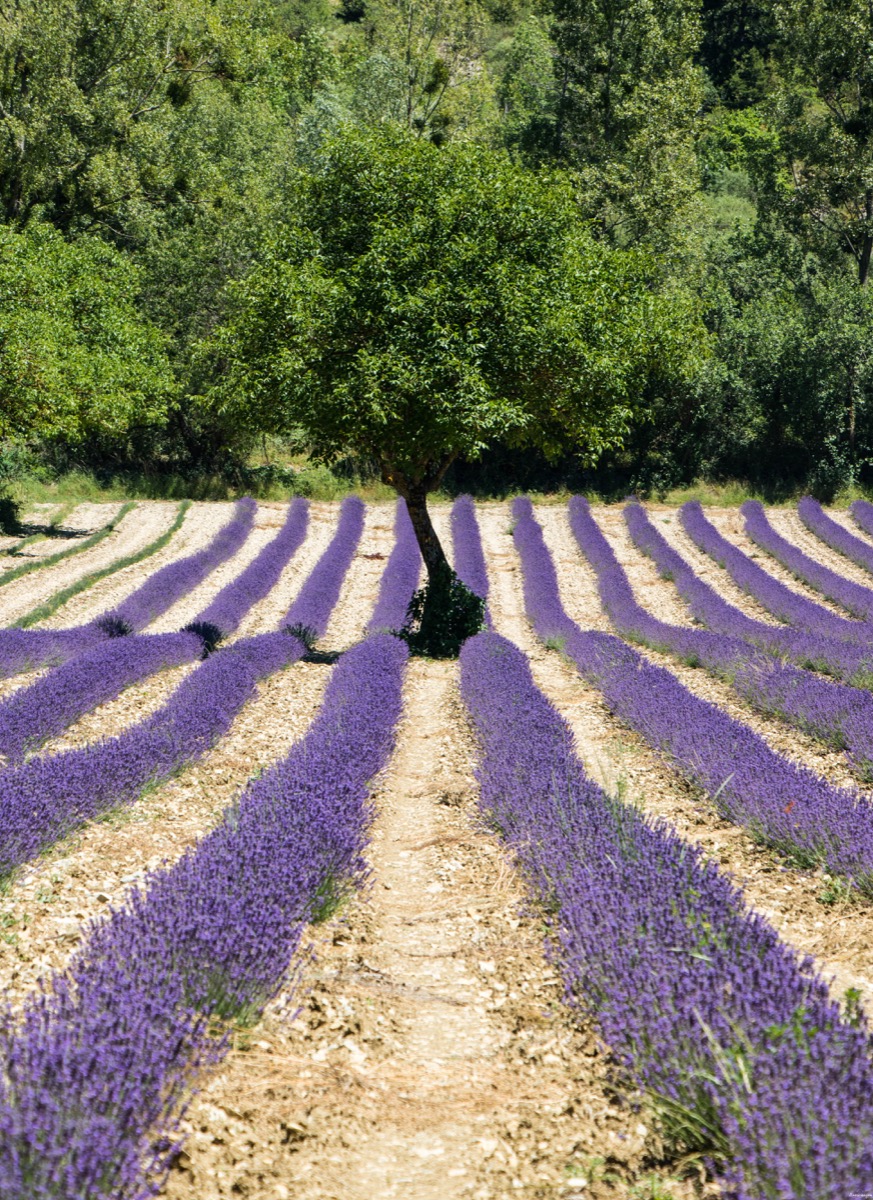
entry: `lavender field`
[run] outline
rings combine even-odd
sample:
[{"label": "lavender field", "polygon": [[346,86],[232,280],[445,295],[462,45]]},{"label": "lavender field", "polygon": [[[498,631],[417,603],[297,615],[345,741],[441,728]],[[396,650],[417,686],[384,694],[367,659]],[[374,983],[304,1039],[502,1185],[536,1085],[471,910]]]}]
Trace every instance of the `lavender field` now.
[{"label": "lavender field", "polygon": [[795,509],[556,504],[434,503],[433,523],[460,579],[486,600],[486,624],[454,661],[411,657],[397,631],[424,570],[406,508],[348,498],[341,503],[259,503],[84,505],[67,519],[78,537],[117,523],[91,548],[0,582],[0,1196],[5,1200],[306,1200],[559,1198],[837,1200],[873,1192],[873,574],[873,508],[828,512],[808,498]]}]

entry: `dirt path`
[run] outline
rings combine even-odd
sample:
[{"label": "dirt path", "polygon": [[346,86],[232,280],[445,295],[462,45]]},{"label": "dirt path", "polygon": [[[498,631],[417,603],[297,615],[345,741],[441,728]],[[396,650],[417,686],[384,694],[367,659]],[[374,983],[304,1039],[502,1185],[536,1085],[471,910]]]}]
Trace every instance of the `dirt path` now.
[{"label": "dirt path", "polygon": [[[302,1014],[289,1023],[286,996],[236,1048],[190,1109],[190,1140],[164,1192],[168,1200],[211,1200],[234,1196],[302,1200],[502,1200],[509,1197],[627,1196],[631,1179],[641,1177],[647,1130],[639,1116],[610,1095],[603,1056],[590,1031],[574,1027],[560,1001],[559,982],[544,957],[539,922],[523,915],[524,896],[497,840],[480,828],[474,805],[472,745],[456,689],[456,665],[415,660],[409,665],[405,708],[395,755],[377,794],[378,813],[371,843],[372,887],[316,933],[313,962],[301,981]],[[676,1198],[692,1195],[687,1183],[669,1193]]]},{"label": "dirt path", "polygon": [[[212,827],[226,806],[253,773],[285,754],[304,733],[317,712],[329,673],[324,664],[301,662],[261,683],[257,695],[236,718],[229,732],[206,757],[124,810],[91,823],[28,866],[0,902],[0,985],[14,1001],[33,988],[39,976],[62,966],[79,941],[84,924],[111,903],[117,903],[144,870],[175,859]],[[158,705],[191,666],[159,674],[85,717],[48,747],[52,750],[84,744],[98,736],[114,734]],[[383,561],[364,557],[366,545],[349,570],[325,637],[325,644],[339,650],[360,638],[370,614]],[[334,505],[317,537],[306,541],[295,557],[297,575],[281,597],[268,596],[262,603],[287,609],[327,542],[337,509]],[[390,526],[378,531],[379,518],[369,518],[373,526],[370,549],[383,555],[391,550]]]},{"label": "dirt path", "polygon": [[[496,629],[519,645],[528,656],[535,680],[572,727],[579,753],[589,773],[606,789],[620,794],[650,814],[664,818],[690,842],[700,845],[743,889],[748,904],[767,918],[789,944],[815,957],[826,979],[833,977],[832,991],[839,996],[849,987],[858,988],[868,1011],[873,1011],[873,908],[859,904],[823,904],[824,885],[820,876],[781,868],[772,853],[757,846],[744,831],[718,818],[709,803],[686,784],[646,743],[609,713],[598,691],[583,681],[574,667],[538,645],[524,615],[520,567],[508,529],[506,511],[482,506],[479,513],[491,584],[490,606]],[[543,518],[547,542],[554,552],[563,601],[570,616],[585,628],[602,622],[593,573],[577,549],[561,512],[543,507],[536,515]],[[661,662],[671,670],[674,665],[665,658]]]},{"label": "dirt path", "polygon": [[[6,584],[0,590],[0,625],[8,624],[46,600],[58,590],[73,583],[92,571],[107,565],[119,557],[135,552],[159,536],[172,522],[177,506],[164,502],[155,502],[139,505],[125,516],[113,532],[95,546],[52,566],[47,566]],[[76,601],[71,601],[69,605],[63,606],[44,627],[55,627],[75,623],[66,615]],[[99,524],[105,524],[120,506],[114,504]],[[52,551],[68,548],[69,542],[60,546],[54,541]],[[155,562],[153,558],[144,561],[141,569],[145,570],[147,562]],[[116,576],[112,576],[104,582],[107,586]],[[175,537],[166,550],[174,546]],[[76,600],[87,596],[87,590]]]},{"label": "dirt path", "polygon": [[[75,596],[59,609],[44,623],[43,627],[59,628],[88,622],[119,603],[139,587],[153,573],[165,565],[203,549],[230,519],[234,507],[228,503],[204,503],[191,504],[180,528],[163,548],[139,562],[116,572]],[[154,512],[151,505],[139,506],[126,518],[123,524],[138,516],[136,541],[128,535],[98,562],[89,563],[88,570],[108,564],[114,559],[135,552],[158,536],[171,524],[176,512],[176,505],[162,504],[158,513]],[[148,526],[148,536],[142,537],[142,526]],[[158,528],[155,523],[156,517],[160,523]],[[102,542],[95,550],[107,544]],[[81,557],[90,557],[90,551]],[[111,536],[106,542],[114,542]]]}]

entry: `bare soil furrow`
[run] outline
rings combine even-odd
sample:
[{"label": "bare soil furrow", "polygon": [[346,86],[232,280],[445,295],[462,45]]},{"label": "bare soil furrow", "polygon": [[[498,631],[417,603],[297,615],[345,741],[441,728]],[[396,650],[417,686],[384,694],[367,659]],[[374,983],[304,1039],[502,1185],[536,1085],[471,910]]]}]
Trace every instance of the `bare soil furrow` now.
[{"label": "bare soil furrow", "polygon": [[[496,629],[517,643],[529,656],[535,680],[571,726],[586,770],[603,786],[653,816],[665,819],[687,840],[702,847],[743,890],[747,903],[767,918],[787,942],[814,957],[826,978],[832,978],[834,994],[841,996],[848,987],[858,988],[868,1009],[873,1003],[873,910],[861,904],[842,902],[827,905],[818,899],[828,891],[820,875],[782,868],[770,851],[758,846],[744,831],[718,818],[708,801],[688,785],[641,739],[610,714],[598,692],[582,680],[574,666],[540,647],[525,619],[519,565],[503,513],[483,510],[480,517],[491,582],[491,609]],[[576,570],[558,559],[557,568],[563,602],[572,619],[590,628],[591,599],[585,596]]]},{"label": "bare soil furrow", "polygon": [[[296,993],[303,1010],[292,1023],[293,996],[283,997],[254,1031],[242,1037],[217,1076],[208,1081],[188,1113],[189,1140],[164,1193],[168,1200],[215,1200],[239,1196],[305,1199],[506,1200],[510,1197],[625,1196],[644,1169],[648,1127],[610,1090],[606,1057],[589,1028],[573,1022],[562,1005],[559,981],[544,956],[539,922],[524,910],[525,896],[499,842],[480,827],[473,799],[473,747],[456,688],[457,664],[413,660],[410,664],[397,750],[379,790],[371,847],[372,887],[314,935],[313,958]],[[673,1197],[691,1196],[691,1185],[678,1185]]]},{"label": "bare soil furrow", "polygon": [[[101,580],[71,599],[41,625],[46,628],[58,628],[87,623],[118,604],[140,586],[153,573],[164,566],[203,549],[231,518],[233,506],[225,503],[197,503],[190,507],[181,526],[166,546],[152,555]],[[106,561],[133,552],[151,541],[172,523],[177,505],[163,505],[159,527],[151,524],[153,519],[150,505],[140,506],[125,519],[125,523],[139,514],[142,522],[151,525],[148,537],[138,537],[135,546],[126,539]]]},{"label": "bare soil furrow", "polygon": [[[59,590],[79,580],[85,575],[143,547],[160,535],[171,524],[177,505],[163,502],[140,504],[127,514],[112,533],[92,548],[52,566],[47,566],[8,583],[0,589],[0,624],[6,625],[27,613]],[[44,627],[60,627],[76,623],[76,617],[70,617],[68,612],[76,613],[76,602],[85,599],[90,588],[61,608]],[[119,505],[113,505],[103,525],[118,511]],[[114,574],[102,582],[107,586],[118,576]],[[174,546],[175,537],[166,549]],[[145,560],[142,569],[151,560]]]}]

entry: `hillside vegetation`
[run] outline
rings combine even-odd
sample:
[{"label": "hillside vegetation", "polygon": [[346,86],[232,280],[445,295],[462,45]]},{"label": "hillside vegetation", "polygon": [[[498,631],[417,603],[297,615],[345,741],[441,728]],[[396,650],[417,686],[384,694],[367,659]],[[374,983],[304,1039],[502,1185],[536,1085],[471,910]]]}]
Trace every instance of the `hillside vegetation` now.
[{"label": "hillside vegetation", "polygon": [[[0,16],[0,489],[19,477],[79,470],[128,480],[222,480],[251,487],[290,482],[283,465],[307,455],[357,478],[378,477],[397,450],[379,439],[395,418],[411,430],[408,396],[420,397],[425,442],[448,404],[464,435],[426,447],[445,487],[495,492],[518,486],[661,494],[699,479],[740,480],[773,498],[807,489],[823,499],[873,482],[873,291],[873,16],[858,0],[206,0],[15,0]],[[357,181],[366,160],[366,187],[384,179],[383,207],[363,210],[350,182],[333,210],[328,179]],[[366,397],[367,438],[349,432]],[[486,326],[494,311],[509,322],[505,336]],[[418,200],[403,204],[413,177]],[[536,282],[522,263],[544,268]]]}]

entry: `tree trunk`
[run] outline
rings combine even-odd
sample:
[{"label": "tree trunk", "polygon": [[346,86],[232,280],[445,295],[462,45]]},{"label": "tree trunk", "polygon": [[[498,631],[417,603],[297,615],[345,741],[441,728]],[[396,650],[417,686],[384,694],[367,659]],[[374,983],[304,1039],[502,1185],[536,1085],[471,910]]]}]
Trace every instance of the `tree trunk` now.
[{"label": "tree trunk", "polygon": [[405,498],[410,518],[427,571],[429,580],[433,581],[442,576],[446,576],[452,571],[432,524],[426,501],[426,492],[423,483],[411,486]]},{"label": "tree trunk", "polygon": [[451,574],[451,568],[433,526],[427,507],[427,494],[437,489],[456,455],[451,455],[430,464],[418,479],[412,480],[402,470],[383,462],[382,467],[382,481],[394,488],[406,501],[409,514],[430,582]]},{"label": "tree trunk", "polygon": [[873,232],[870,228],[870,224],[873,219],[873,191],[868,191],[865,200],[865,212],[867,224],[867,230],[864,234],[859,261],[859,282],[862,287],[866,286],[869,275],[871,263],[871,251],[873,251]]}]

